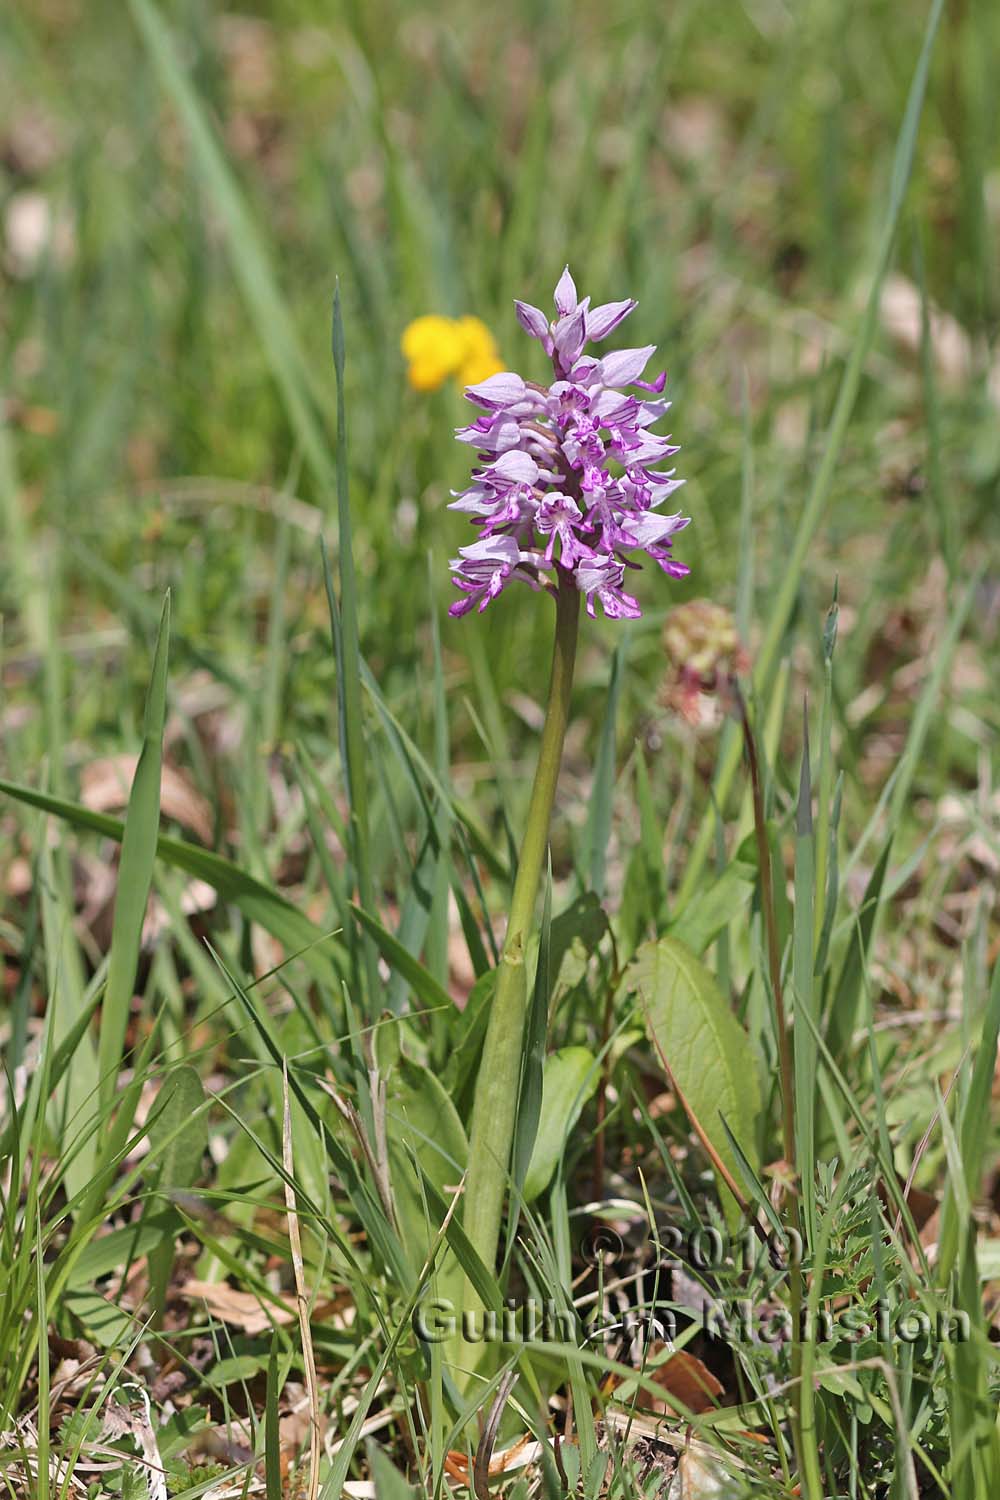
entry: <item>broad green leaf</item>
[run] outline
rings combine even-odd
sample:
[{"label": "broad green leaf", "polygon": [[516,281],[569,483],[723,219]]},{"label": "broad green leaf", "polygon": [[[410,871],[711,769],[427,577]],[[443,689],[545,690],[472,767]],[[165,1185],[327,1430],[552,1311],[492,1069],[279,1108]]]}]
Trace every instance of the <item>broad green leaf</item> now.
[{"label": "broad green leaf", "polygon": [[428,1221],[421,1181],[414,1167],[414,1158],[424,1175],[448,1202],[465,1169],[468,1147],[464,1127],[442,1083],[433,1072],[402,1056],[388,1081],[386,1124],[393,1191],[403,1242],[415,1271],[423,1264],[440,1224]]},{"label": "broad green leaf", "polygon": [[405,1478],[378,1444],[370,1441],[367,1446],[368,1458],[374,1480],[375,1496],[377,1500],[414,1500],[418,1492]]},{"label": "broad green leaf", "polygon": [[[392,1187],[401,1238],[414,1275],[422,1268],[430,1253],[467,1164],[468,1147],[465,1129],[450,1098],[435,1073],[403,1057],[389,1080],[386,1125]],[[457,1310],[461,1308],[466,1276],[460,1259],[448,1248],[438,1258],[433,1280],[433,1296]],[[457,1220],[453,1218],[451,1228],[457,1228]]]},{"label": "broad green leaf", "polygon": [[209,1408],[205,1406],[188,1406],[177,1411],[158,1426],[156,1436],[161,1459],[165,1460],[192,1447],[196,1435],[211,1426]]},{"label": "broad green leaf", "polygon": [[489,1020],[490,1008],[496,985],[496,969],[490,969],[478,979],[469,994],[464,1009],[460,1012],[455,1008],[452,1049],[442,1076],[447,1091],[463,1116],[467,1119],[471,1109],[469,1100],[478,1070],[478,1064]]},{"label": "broad green leaf", "polygon": [[645,1031],[631,1027],[617,1032],[612,1039],[611,1044],[606,1056],[609,1069],[613,1069],[621,1059],[632,1047],[645,1040]]},{"label": "broad green leaf", "polygon": [[155,1153],[159,1166],[157,1177],[160,1190],[183,1190],[193,1185],[199,1175],[202,1155],[207,1143],[207,1122],[204,1109],[205,1095],[201,1080],[194,1067],[183,1065],[174,1069],[163,1082],[154,1103],[148,1134],[151,1154]]},{"label": "broad green leaf", "polygon": [[169,1223],[169,1215],[164,1213],[136,1225],[114,1230],[91,1241],[77,1256],[65,1282],[67,1290],[89,1288],[102,1277],[129,1265],[155,1247]]},{"label": "broad green leaf", "polygon": [[699,957],[734,917],[739,916],[751,896],[757,873],[755,835],[750,833],[740,846],[731,862],[713,882],[694,895],[670,924],[670,935],[680,941]]},{"label": "broad green leaf", "polygon": [[[642,946],[625,976],[623,986],[638,993],[652,1038],[690,1112],[738,1183],[742,1174],[720,1117],[724,1117],[750,1165],[759,1168],[754,1125],[761,1106],[756,1062],[752,1047],[708,969],[677,939],[669,937]],[[733,1217],[737,1205],[728,1190],[720,1185],[727,1216]]]},{"label": "broad green leaf", "polygon": [[206,1372],[205,1379],[208,1384],[219,1390],[251,1380],[267,1368],[268,1357],[265,1353],[235,1355],[215,1362]]},{"label": "broad green leaf", "polygon": [[134,1314],[118,1306],[99,1292],[88,1290],[68,1291],[60,1300],[62,1309],[78,1320],[86,1335],[103,1349],[120,1349],[141,1328],[141,1320]]},{"label": "broad green leaf", "polygon": [[608,930],[608,919],[596,894],[592,890],[576,898],[569,907],[551,922],[550,975],[553,988],[559,983],[565,960],[576,942],[580,944],[584,954],[588,956],[593,953]]},{"label": "broad green leaf", "polygon": [[[171,1072],[161,1086],[153,1107],[148,1134],[150,1149],[150,1178],[159,1193],[182,1191],[192,1186],[197,1179],[208,1137],[204,1090],[200,1077],[193,1067],[182,1065]],[[182,1225],[181,1215],[175,1210],[167,1216],[172,1219],[163,1232],[160,1244],[148,1257],[152,1299],[158,1317],[162,1312],[174,1258],[176,1236]],[[157,1211],[160,1201],[155,1194],[146,1203],[146,1214]]]},{"label": "broad green leaf", "polygon": [[541,1108],[534,1144],[523,1187],[523,1195],[526,1202],[531,1202],[548,1186],[584,1104],[594,1094],[598,1081],[598,1070],[593,1052],[583,1046],[569,1046],[546,1056],[544,1067]]}]

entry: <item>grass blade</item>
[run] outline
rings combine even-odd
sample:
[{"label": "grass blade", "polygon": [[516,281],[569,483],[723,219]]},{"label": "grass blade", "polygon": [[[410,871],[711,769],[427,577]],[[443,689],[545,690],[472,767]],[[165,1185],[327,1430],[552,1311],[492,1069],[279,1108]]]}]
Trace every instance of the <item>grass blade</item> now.
[{"label": "grass blade", "polygon": [[352,904],[351,910],[358,921],[375,942],[387,964],[404,978],[424,1007],[452,1009],[452,1001],[447,992],[422,964],[374,917],[359,906]]},{"label": "grass blade", "polygon": [[628,648],[627,635],[619,642],[613,657],[594,778],[586,836],[586,863],[591,887],[600,899],[605,895],[607,851],[610,836],[615,772],[617,713]]},{"label": "grass blade", "polygon": [[99,1103],[103,1114],[114,1099],[135,981],[143,927],[155,863],[160,815],[160,791],[169,641],[170,593],[164,599],[145,711],[142,746],[133,779],[124,823],[107,981],[103,1002],[98,1053]]},{"label": "grass blade", "polygon": [[[537,963],[533,994],[527,1022],[512,1159],[512,1181],[519,1194],[523,1188],[535,1142],[542,1105],[543,1069],[548,1022],[551,979],[551,912],[552,880],[550,859],[547,874]],[[510,1241],[516,1227],[516,1215],[510,1215]]]},{"label": "grass blade", "polygon": [[800,1167],[803,1211],[809,1246],[813,1246],[815,1226],[815,1174],[816,1051],[811,1029],[802,1023],[805,1013],[814,1018],[814,886],[815,847],[811,800],[812,796],[809,748],[808,723],[804,715],[804,738],[796,823],[795,884],[792,961],[795,1023],[793,1027],[796,1154]]},{"label": "grass blade", "polygon": [[41,900],[49,1007],[53,1013],[52,1042],[59,1049],[75,1038],[73,1067],[67,1070],[55,1091],[55,1107],[50,1117],[63,1155],[71,1143],[66,1131],[72,1122],[79,1150],[67,1167],[67,1180],[71,1194],[91,1180],[96,1145],[83,1124],[92,1112],[98,1089],[98,1063],[92,1036],[86,1026],[80,1027],[81,1018],[92,1011],[87,1004],[82,960],[72,922],[71,907],[55,856],[60,852],[51,848],[43,836],[40,863]]},{"label": "grass blade", "polygon": [[[323,546],[324,575],[335,638],[338,643],[338,694],[341,718],[340,726],[350,812],[351,851],[355,868],[360,906],[374,914],[375,906],[372,880],[365,742],[361,701],[361,662],[348,483],[346,405],[344,388],[345,344],[339,282],[334,293],[332,324],[332,350],[337,386],[337,439],[336,476],[340,597],[335,606],[328,557]],[[370,942],[362,943],[369,1005],[374,1007],[378,981],[374,953]]]}]

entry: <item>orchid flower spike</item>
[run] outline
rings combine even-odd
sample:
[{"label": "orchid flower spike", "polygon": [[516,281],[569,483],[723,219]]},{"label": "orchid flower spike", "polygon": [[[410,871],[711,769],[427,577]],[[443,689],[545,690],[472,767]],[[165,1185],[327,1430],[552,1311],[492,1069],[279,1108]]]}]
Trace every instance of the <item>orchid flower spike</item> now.
[{"label": "orchid flower spike", "polygon": [[500,372],[466,389],[466,397],[482,413],[456,435],[478,451],[469,486],[455,497],[450,507],[469,514],[479,535],[452,560],[453,582],[463,595],[449,609],[454,617],[485,608],[514,580],[550,590],[567,574],[584,597],[591,617],[598,602],[608,618],[637,618],[641,612],[637,600],[624,590],[625,569],[639,567],[635,554],[647,554],[672,578],[684,577],[690,569],[670,555],[674,535],[689,524],[689,517],[662,512],[663,503],[684,483],[661,466],[680,450],[651,430],[671,406],[662,397],[665,373],[650,382],[642,378],[656,346],[620,350],[598,358],[584,353],[585,345],[606,339],[637,306],[631,299],[591,307],[589,296],[580,301],[568,266],[554,291],[556,316],[551,322],[539,308],[515,301],[518,321],[552,359],[554,379],[548,386],[535,385],[513,372]]}]

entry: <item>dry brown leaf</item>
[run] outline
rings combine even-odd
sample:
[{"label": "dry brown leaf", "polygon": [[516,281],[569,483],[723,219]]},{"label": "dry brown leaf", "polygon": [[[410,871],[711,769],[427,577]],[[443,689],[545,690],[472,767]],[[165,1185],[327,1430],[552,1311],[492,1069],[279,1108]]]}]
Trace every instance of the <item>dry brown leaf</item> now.
[{"label": "dry brown leaf", "polygon": [[7,874],[4,880],[5,894],[14,899],[21,899],[29,894],[33,885],[33,874],[30,862],[21,856],[17,856],[9,861],[7,868]]},{"label": "dry brown leaf", "polygon": [[[658,1453],[662,1456],[668,1450],[680,1456],[679,1484],[669,1490],[671,1497],[678,1493],[690,1500],[735,1500],[748,1492],[742,1476],[746,1469],[746,1464],[732,1453],[723,1454],[708,1444],[693,1437],[689,1426],[678,1428],[662,1418],[640,1413],[630,1406],[628,1410],[607,1409],[604,1415],[604,1425],[614,1430],[634,1454],[644,1453],[646,1460]],[[757,1433],[747,1432],[741,1435],[747,1439],[762,1441]],[[667,1478],[673,1472],[670,1466]]]},{"label": "dry brown leaf", "polygon": [[682,1500],[736,1500],[746,1493],[742,1479],[725,1466],[722,1457],[703,1444],[692,1444],[681,1456],[679,1467],[680,1493]]},{"label": "dry brown leaf", "polygon": [[[675,1411],[680,1407],[696,1414],[716,1408],[718,1398],[724,1394],[724,1387],[700,1359],[685,1350],[675,1352],[661,1364],[648,1369],[647,1374],[665,1393],[660,1399],[645,1388],[640,1388],[636,1397],[636,1404],[639,1408],[656,1413]],[[662,1353],[666,1346],[657,1342],[652,1344],[650,1352],[654,1357]]]},{"label": "dry brown leaf", "polygon": [[[968,333],[954,317],[932,305],[928,308],[930,343],[935,365],[944,385],[955,388],[970,382],[981,350],[976,348]],[[914,354],[919,352],[923,336],[921,295],[918,287],[906,277],[897,273],[887,277],[883,289],[880,309],[884,327],[891,337],[907,351]],[[1000,408],[1000,359],[990,365],[986,381],[987,391],[994,405]]]},{"label": "dry brown leaf", "polygon": [[13,277],[26,278],[35,275],[47,254],[60,266],[68,265],[73,259],[76,241],[73,221],[67,210],[54,206],[52,198],[34,188],[16,191],[7,200],[3,216],[3,266]]},{"label": "dry brown leaf", "polygon": [[[493,1453],[489,1462],[489,1477],[494,1478],[513,1470],[524,1467],[536,1459],[541,1451],[541,1444],[525,1433],[502,1451]],[[445,1457],[444,1464],[447,1473],[458,1482],[472,1487],[467,1454],[460,1450],[449,1450]]]},{"label": "dry brown leaf", "polygon": [[674,1113],[677,1107],[677,1098],[671,1091],[662,1089],[649,1100],[647,1107],[650,1118],[656,1120],[668,1117]]},{"label": "dry brown leaf", "polygon": [[[121,754],[92,762],[84,770],[81,777],[81,800],[88,809],[99,812],[110,812],[122,809],[126,806],[138,759],[137,755]],[[213,820],[210,806],[180,769],[164,764],[161,777],[161,810],[165,816],[179,823],[206,845],[210,845],[213,838]]]},{"label": "dry brown leaf", "polygon": [[203,1302],[208,1312],[214,1317],[251,1335],[263,1333],[270,1329],[274,1323],[281,1325],[290,1324],[296,1320],[296,1305],[294,1296],[280,1295],[280,1306],[270,1302],[266,1307],[255,1294],[238,1290],[225,1283],[209,1283],[190,1279],[181,1290],[188,1300]]},{"label": "dry brown leaf", "polygon": [[113,1440],[130,1437],[138,1448],[146,1474],[149,1500],[167,1500],[166,1475],[153,1426],[151,1404],[145,1388],[133,1382],[126,1382],[119,1390],[134,1390],[139,1398],[127,1406],[112,1401],[104,1411],[103,1434]]},{"label": "dry brown leaf", "polygon": [[[203,1302],[211,1315],[252,1335],[269,1330],[273,1323],[285,1325],[294,1321],[296,1316],[296,1300],[292,1293],[277,1293],[278,1301],[265,1304],[253,1293],[239,1291],[226,1283],[209,1283],[192,1279],[185,1282],[179,1293],[186,1298]],[[348,1326],[350,1320],[344,1317],[343,1297],[316,1302],[311,1311],[311,1322],[320,1322],[332,1319],[338,1327]]]},{"label": "dry brown leaf", "polygon": [[[886,277],[882,291],[880,309],[883,324],[890,336],[908,352],[917,353],[921,349],[923,310],[920,290],[912,281],[897,272]],[[928,307],[930,342],[936,366],[943,383],[957,387],[969,380],[972,372],[972,349],[968,334],[953,317],[932,306]]]}]

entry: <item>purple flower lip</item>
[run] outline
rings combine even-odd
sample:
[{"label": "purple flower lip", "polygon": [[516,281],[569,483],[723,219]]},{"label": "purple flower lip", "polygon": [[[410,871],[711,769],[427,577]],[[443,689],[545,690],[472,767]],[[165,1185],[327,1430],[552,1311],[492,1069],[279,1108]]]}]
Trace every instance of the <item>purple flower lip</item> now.
[{"label": "purple flower lip", "polygon": [[683,578],[690,569],[670,555],[673,537],[690,523],[688,516],[661,513],[661,504],[685,482],[659,466],[679,451],[668,439],[649,430],[668,412],[670,402],[630,394],[629,386],[659,397],[665,386],[665,371],[649,382],[643,378],[656,346],[619,350],[598,358],[584,353],[585,345],[607,338],[638,305],[631,298],[591,308],[589,298],[580,299],[568,266],[556,286],[554,320],[529,303],[514,302],[519,322],[553,360],[554,381],[546,388],[507,370],[466,389],[466,397],[481,413],[455,436],[476,449],[478,461],[468,487],[455,495],[450,508],[469,514],[480,535],[451,561],[453,581],[463,596],[449,608],[454,617],[485,608],[514,580],[552,590],[559,579],[571,578],[592,617],[597,603],[609,619],[636,618],[642,613],[636,600],[622,589],[626,568],[637,569],[636,552],[654,560],[669,577]]}]

